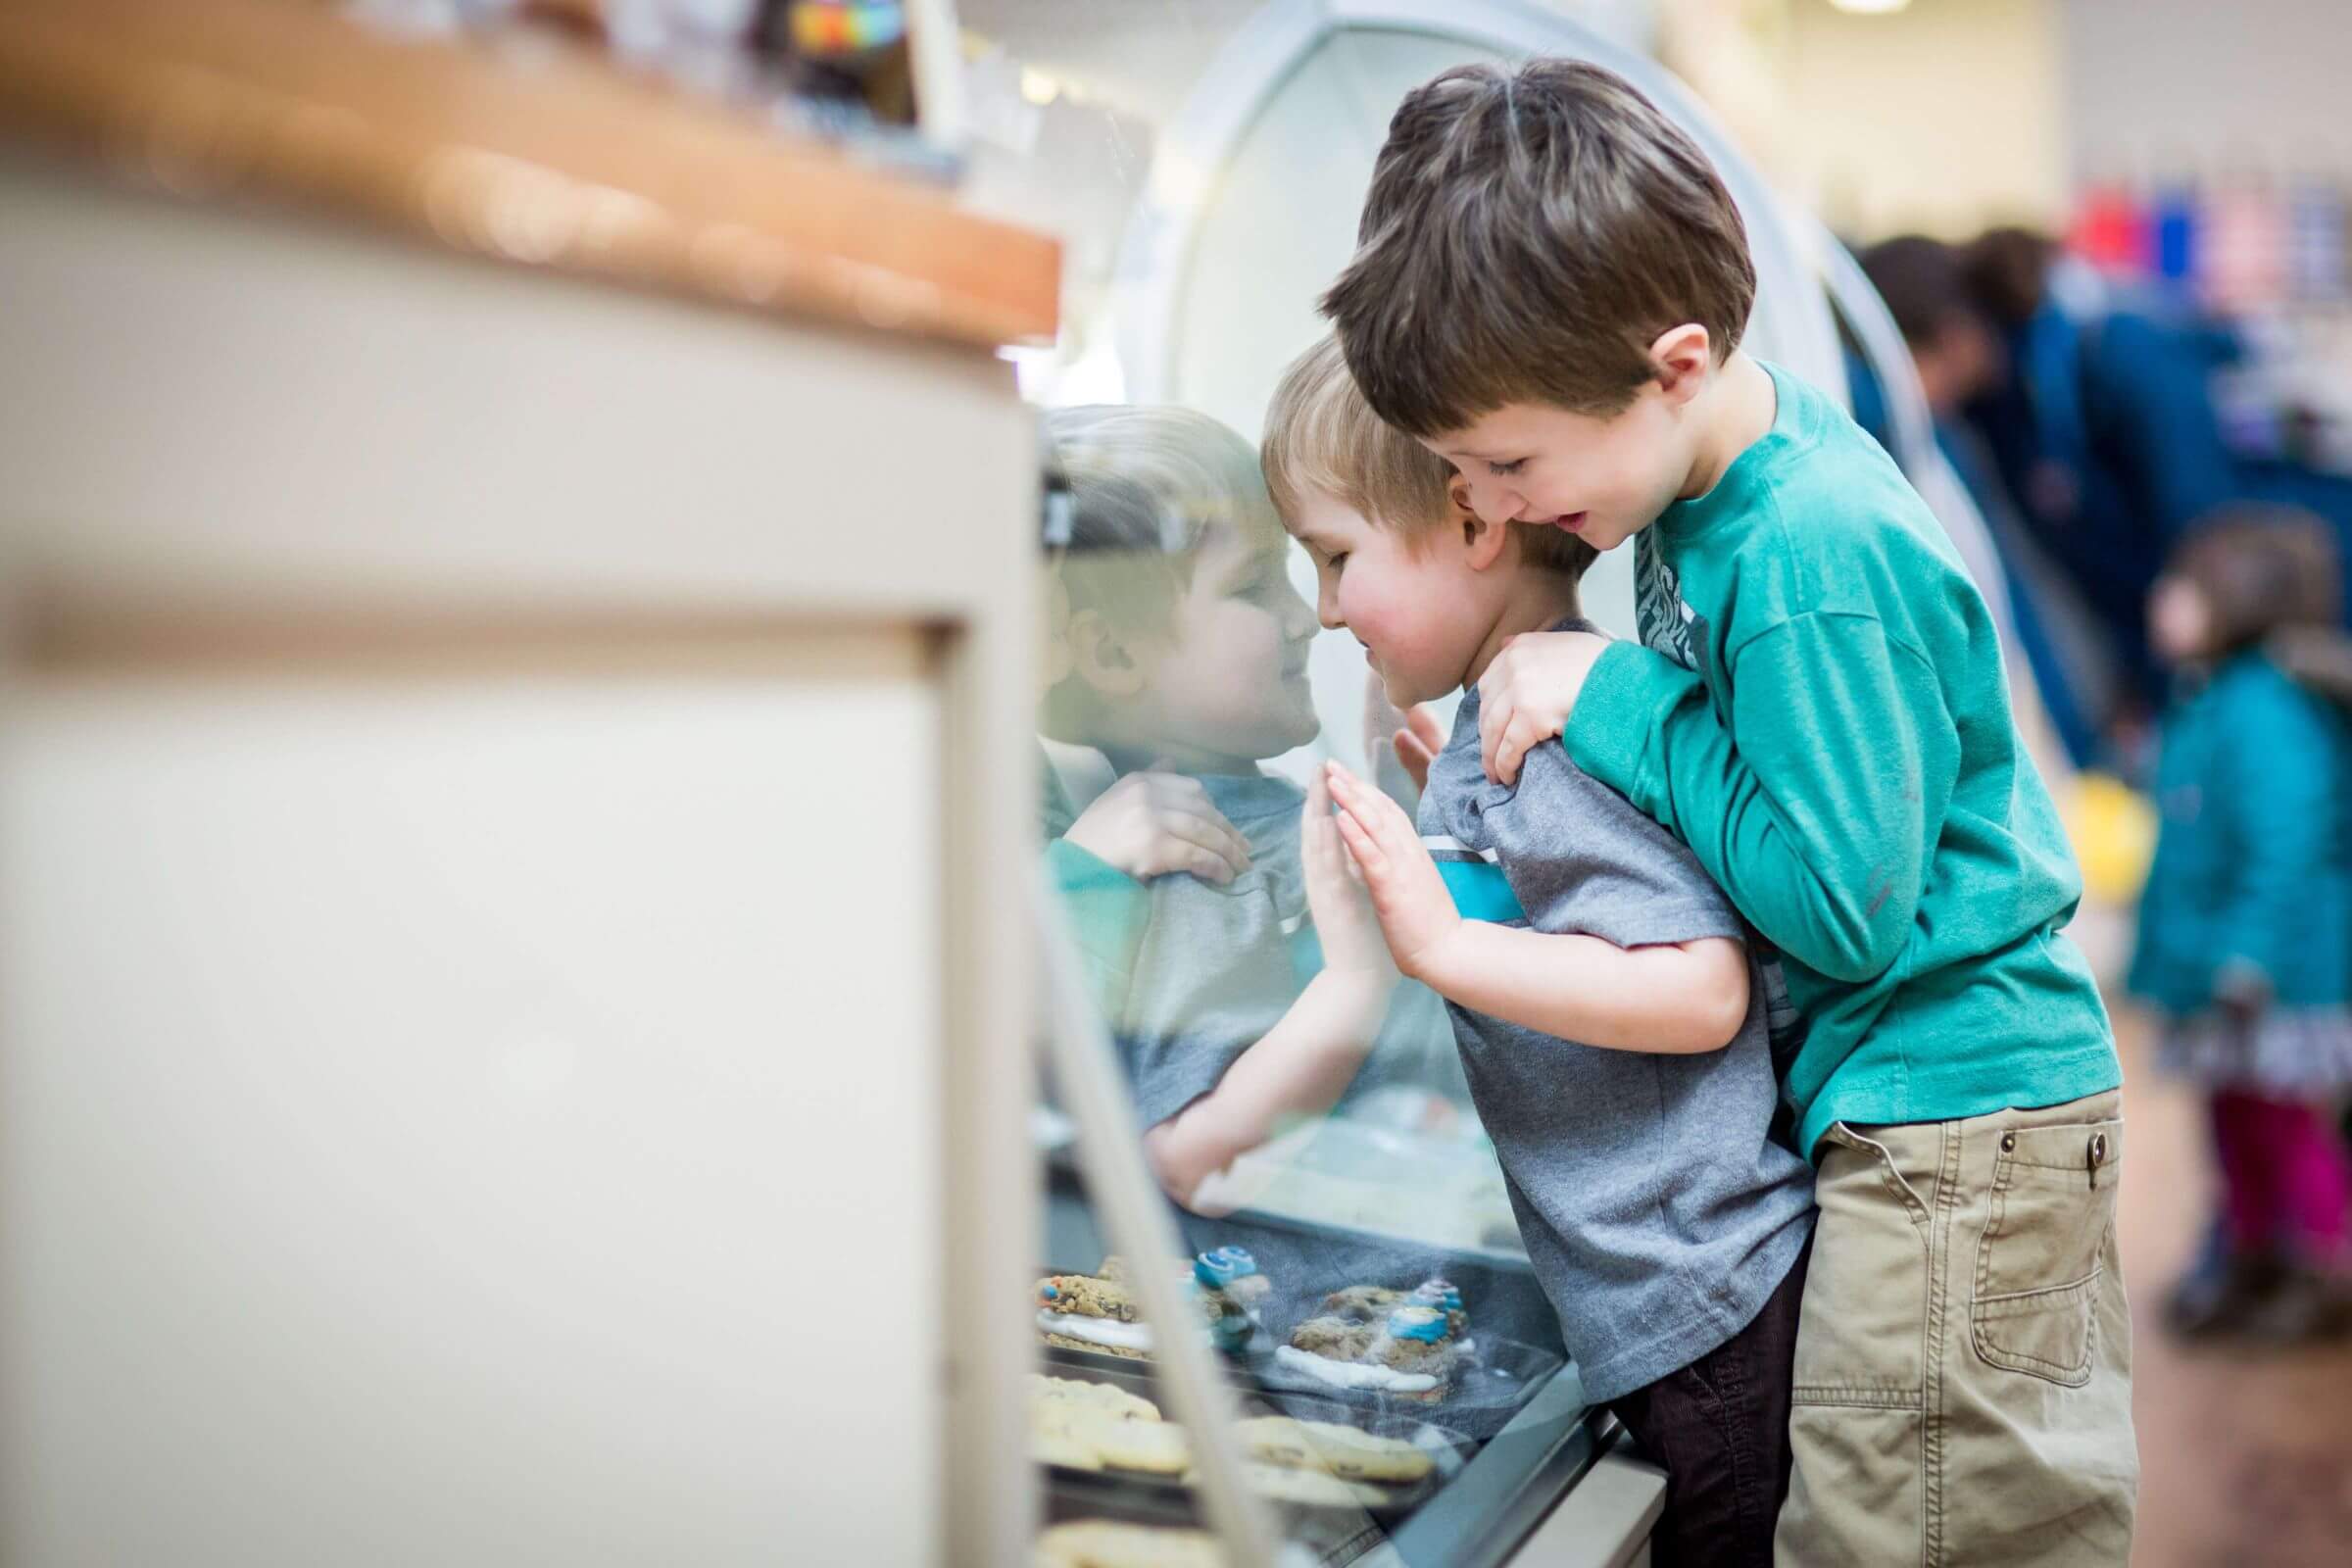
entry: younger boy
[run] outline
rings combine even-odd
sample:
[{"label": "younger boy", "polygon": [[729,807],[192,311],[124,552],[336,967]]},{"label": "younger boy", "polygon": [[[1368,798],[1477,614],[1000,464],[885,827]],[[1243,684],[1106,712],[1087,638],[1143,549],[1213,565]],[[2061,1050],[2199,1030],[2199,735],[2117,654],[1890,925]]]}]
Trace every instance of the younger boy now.
[{"label": "younger boy", "polygon": [[[1400,808],[1334,763],[1328,770],[1341,827],[1398,967],[1446,999],[1473,1099],[1502,1165],[1524,1244],[1592,1400],[1608,1404],[1670,1473],[1666,1512],[1653,1545],[1657,1563],[1767,1564],[1787,1475],[1789,1371],[1812,1210],[1809,1171],[1773,1133],[1777,1096],[1763,1003],[1738,916],[1684,847],[1555,748],[1531,760],[1515,788],[1488,783],[1478,760],[1478,698],[1471,692],[1429,774],[1417,831]],[[1486,521],[1452,504],[1446,465],[1379,422],[1354,389],[1336,344],[1326,341],[1290,368],[1274,396],[1262,457],[1284,521],[1317,564],[1321,623],[1355,634],[1393,703],[1404,710],[1471,684],[1511,635],[1581,622],[1577,582],[1593,554],[1573,537]]]},{"label": "younger boy", "polygon": [[2137,1472],[2130,1410],[2130,1329],[2112,1226],[2122,1140],[2113,1038],[2087,965],[2061,934],[2081,888],[2050,799],[2015,736],[1991,615],[1936,520],[1887,458],[1821,392],[1738,351],[1755,286],[1739,212],[1698,149],[1624,80],[1587,64],[1538,60],[1512,74],[1486,66],[1447,72],[1406,96],[1377,163],[1352,263],[1324,299],[1354,375],[1379,415],[1455,466],[1481,518],[1612,549],[1634,538],[1642,647],[1576,632],[1523,640],[1494,658],[1481,681],[1483,761],[1496,779],[1559,752],[1674,830],[1781,956],[1808,1032],[1785,1082],[1822,1208],[1795,1358],[1794,1471],[1779,1547],[1789,1564],[2117,1563],[2128,1555]]},{"label": "younger boy", "polygon": [[[1054,542],[1058,598],[1041,724],[1048,738],[1100,751],[1123,780],[1074,817],[1047,854],[1127,1070],[1152,1167],[1172,1197],[1198,1208],[1202,1182],[1273,1134],[1281,1117],[1327,1110],[1355,1078],[1379,1033],[1396,978],[1362,897],[1348,879],[1327,801],[1262,771],[1258,762],[1311,741],[1319,731],[1304,672],[1315,618],[1287,578],[1287,545],[1249,442],[1212,418],[1179,408],[1102,406],[1054,411],[1046,431],[1069,492],[1065,537]],[[1113,844],[1188,837],[1209,859],[1142,881]],[[1126,837],[1087,829],[1123,786],[1134,796]]]}]

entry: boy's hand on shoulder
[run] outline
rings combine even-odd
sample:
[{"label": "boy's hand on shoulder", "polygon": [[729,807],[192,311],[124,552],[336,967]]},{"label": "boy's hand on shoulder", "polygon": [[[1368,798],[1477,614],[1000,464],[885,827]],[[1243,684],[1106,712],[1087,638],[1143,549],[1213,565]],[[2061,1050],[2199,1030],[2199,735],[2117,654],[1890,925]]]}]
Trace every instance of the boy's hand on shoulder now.
[{"label": "boy's hand on shoulder", "polygon": [[1189,873],[1218,885],[1228,884],[1251,865],[1247,841],[1218,811],[1200,780],[1171,772],[1140,771],[1122,777],[1087,807],[1062,836],[1121,872],[1140,881],[1176,873]]},{"label": "boy's hand on shoulder", "polygon": [[1446,946],[1463,926],[1451,896],[1412,822],[1397,804],[1335,762],[1325,764],[1331,795],[1338,808],[1337,830],[1368,892],[1372,910],[1398,970],[1422,980],[1443,966]]},{"label": "boy's hand on shoulder", "polygon": [[1498,784],[1515,784],[1526,756],[1538,746],[1559,738],[1594,664],[1610,645],[1609,639],[1588,632],[1524,633],[1507,641],[1478,681],[1482,760],[1487,776]]}]

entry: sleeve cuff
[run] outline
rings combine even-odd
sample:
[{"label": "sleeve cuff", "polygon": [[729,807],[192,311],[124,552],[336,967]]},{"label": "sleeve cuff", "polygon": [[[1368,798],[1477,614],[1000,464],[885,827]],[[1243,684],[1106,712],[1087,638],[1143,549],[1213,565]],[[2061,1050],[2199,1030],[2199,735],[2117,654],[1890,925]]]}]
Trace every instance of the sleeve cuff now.
[{"label": "sleeve cuff", "polygon": [[1587,772],[1632,799],[1639,799],[1637,789],[1652,739],[1665,713],[1677,704],[1694,675],[1651,650],[1632,641],[1617,641],[1601,654],[1586,680],[1562,737],[1571,760]]},{"label": "sleeve cuff", "polygon": [[1143,885],[1088,851],[1064,838],[1054,838],[1046,845],[1045,857],[1055,885],[1065,898],[1077,899],[1090,894],[1141,894]]},{"label": "sleeve cuff", "polygon": [[1148,887],[1067,839],[1054,839],[1046,846],[1044,862],[1067,912],[1071,933],[1097,986],[1097,1003],[1107,1010],[1123,991],[1152,904]]}]

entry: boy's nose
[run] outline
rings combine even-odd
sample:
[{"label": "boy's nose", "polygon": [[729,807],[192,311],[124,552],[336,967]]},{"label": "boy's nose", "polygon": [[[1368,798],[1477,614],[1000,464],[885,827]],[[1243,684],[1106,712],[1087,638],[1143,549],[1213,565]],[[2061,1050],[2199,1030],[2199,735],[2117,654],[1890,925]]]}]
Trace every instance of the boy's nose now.
[{"label": "boy's nose", "polygon": [[1340,612],[1336,595],[1329,587],[1319,587],[1317,596],[1316,614],[1319,625],[1326,630],[1340,630],[1345,628],[1346,622]]}]

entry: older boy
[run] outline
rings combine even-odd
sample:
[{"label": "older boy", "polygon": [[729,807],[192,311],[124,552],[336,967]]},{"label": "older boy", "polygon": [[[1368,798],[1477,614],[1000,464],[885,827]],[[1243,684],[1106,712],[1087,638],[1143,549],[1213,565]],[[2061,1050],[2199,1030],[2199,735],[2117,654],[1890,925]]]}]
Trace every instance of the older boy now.
[{"label": "older boy", "polygon": [[2061,934],[2081,886],[2048,795],[2015,737],[1991,616],[1936,521],[1886,456],[1822,393],[1738,351],[1755,286],[1740,216],[1703,155],[1628,83],[1590,65],[1538,60],[1513,74],[1483,67],[1447,72],[1405,98],[1377,164],[1352,264],[1325,298],[1351,369],[1378,414],[1455,466],[1481,517],[1577,535],[1602,551],[1636,538],[1641,647],[1575,632],[1521,641],[1490,662],[1481,684],[1484,762],[1506,781],[1558,735],[1569,758],[1671,828],[1781,955],[1808,1034],[1786,1078],[1803,1151],[1818,1160],[1821,1217],[1795,1355],[1794,1473],[1779,1540],[1787,1563],[2123,1563],[2129,1549],[2137,1469],[2130,1413],[2130,1329],[2111,1223],[2123,1142],[2113,1037],[2086,964]]},{"label": "older boy", "polygon": [[[1333,764],[1328,773],[1341,826],[1398,967],[1446,998],[1473,1099],[1502,1165],[1525,1246],[1592,1399],[1609,1404],[1670,1472],[1666,1512],[1654,1544],[1658,1563],[1767,1564],[1787,1475],[1789,1364],[1812,1213],[1807,1167],[1774,1133],[1777,1094],[1763,1008],[1738,917],[1684,846],[1555,749],[1531,760],[1515,787],[1488,783],[1479,764],[1477,697],[1468,695],[1421,800],[1419,835],[1399,806]],[[1321,623],[1356,635],[1393,702],[1404,709],[1464,687],[1511,635],[1580,621],[1577,583],[1592,553],[1573,538],[1480,520],[1451,502],[1446,466],[1371,415],[1328,340],[1292,367],[1275,394],[1262,455],[1278,509],[1317,564]]]}]

